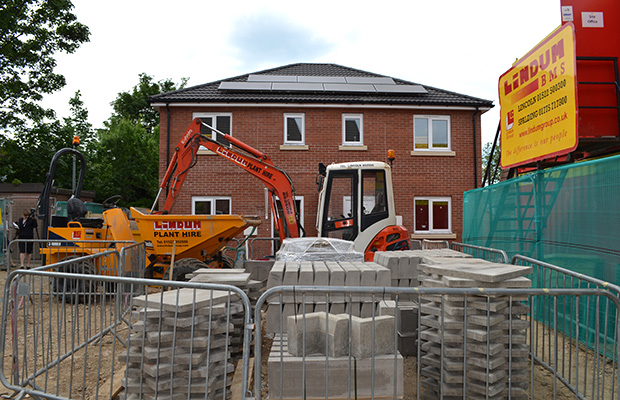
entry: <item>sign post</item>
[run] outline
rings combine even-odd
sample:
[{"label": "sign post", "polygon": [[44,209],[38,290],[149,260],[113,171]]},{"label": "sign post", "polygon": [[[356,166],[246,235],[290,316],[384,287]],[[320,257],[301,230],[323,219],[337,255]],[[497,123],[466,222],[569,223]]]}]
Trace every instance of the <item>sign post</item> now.
[{"label": "sign post", "polygon": [[499,86],[501,137],[501,165],[504,169],[532,163],[539,160],[570,153],[577,147],[577,126],[576,65],[574,27],[572,23],[567,23],[557,29],[516,63],[499,78]]}]

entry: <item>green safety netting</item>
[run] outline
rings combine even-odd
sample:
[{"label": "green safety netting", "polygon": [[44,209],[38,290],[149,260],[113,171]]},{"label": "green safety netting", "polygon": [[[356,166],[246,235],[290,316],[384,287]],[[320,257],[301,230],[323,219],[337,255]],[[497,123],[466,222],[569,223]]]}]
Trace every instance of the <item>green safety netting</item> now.
[{"label": "green safety netting", "polygon": [[[464,194],[463,217],[463,243],[502,249],[510,256],[520,254],[608,282],[620,285],[620,155],[582,162],[539,171],[483,188],[469,191]],[[559,329],[574,336],[574,328],[566,325],[567,318],[574,321],[579,308],[580,339],[586,341],[585,335],[603,335],[606,330],[608,339],[613,340],[617,310],[613,304],[599,305],[599,315],[593,312],[597,304],[580,298],[578,307],[574,299],[558,299],[557,312],[548,313],[542,305],[536,312],[537,316],[550,325],[558,325]],[[543,276],[532,276],[533,287],[586,287],[587,283],[577,280],[566,280],[548,272]],[[554,323],[557,314],[561,318]]]}]

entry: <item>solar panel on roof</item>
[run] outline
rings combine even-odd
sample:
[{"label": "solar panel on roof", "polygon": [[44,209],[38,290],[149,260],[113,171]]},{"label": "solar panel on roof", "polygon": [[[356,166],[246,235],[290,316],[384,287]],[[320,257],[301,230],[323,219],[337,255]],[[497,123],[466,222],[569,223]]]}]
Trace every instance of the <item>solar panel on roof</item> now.
[{"label": "solar panel on roof", "polygon": [[323,91],[324,89],[322,83],[306,83],[284,82],[273,82],[272,85],[272,90],[293,91]]},{"label": "solar panel on roof", "polygon": [[420,85],[378,85],[376,84],[374,85],[378,93],[422,93],[420,94],[428,93],[424,87]]},{"label": "solar panel on roof", "polygon": [[[302,92],[323,92],[374,93],[416,94],[424,94],[429,92],[421,85],[372,84],[337,83],[340,79],[334,79],[329,82],[322,82],[321,79],[330,78],[342,78],[340,77],[303,77],[305,78],[317,78],[316,83],[310,79],[306,82],[276,81],[253,81],[249,82],[225,81],[221,82],[218,89],[222,90],[241,91],[279,91]],[[292,78],[289,76],[281,76],[286,79]]]},{"label": "solar panel on roof", "polygon": [[217,89],[224,90],[271,90],[272,82],[232,82],[222,81]]},{"label": "solar panel on roof", "polygon": [[375,93],[376,91],[373,85],[353,84],[335,84],[325,83],[323,85],[326,91],[345,92],[366,92]]},{"label": "solar panel on roof", "polygon": [[298,76],[297,78],[298,82],[302,82],[331,83],[346,83],[346,81],[345,77],[325,76]]},{"label": "solar panel on roof", "polygon": [[297,82],[297,76],[281,75],[263,75],[256,74],[248,76],[248,82]]},{"label": "solar panel on roof", "polygon": [[347,83],[354,84],[395,84],[392,78],[386,77],[346,77]]}]

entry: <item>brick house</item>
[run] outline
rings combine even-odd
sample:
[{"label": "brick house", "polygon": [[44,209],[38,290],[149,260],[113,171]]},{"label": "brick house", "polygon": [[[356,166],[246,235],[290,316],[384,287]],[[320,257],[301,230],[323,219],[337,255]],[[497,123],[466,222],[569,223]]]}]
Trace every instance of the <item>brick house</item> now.
[{"label": "brick house", "polygon": [[[414,239],[437,239],[460,240],[462,228],[462,208],[463,192],[478,187],[481,180],[481,114],[494,107],[491,101],[338,65],[298,63],[230,78],[150,97],[150,104],[160,112],[160,180],[164,173],[175,146],[195,117],[269,155],[277,165],[289,174],[293,182],[307,236],[314,236],[318,196],[316,181],[319,161],[325,164],[355,161],[386,161],[388,148],[396,151],[393,173],[396,211]],[[227,160],[206,150],[200,152],[196,165],[190,172],[173,209],[173,213],[228,213],[269,217],[264,186],[257,180]],[[257,233],[261,238],[274,235],[271,221],[265,218]]]}]

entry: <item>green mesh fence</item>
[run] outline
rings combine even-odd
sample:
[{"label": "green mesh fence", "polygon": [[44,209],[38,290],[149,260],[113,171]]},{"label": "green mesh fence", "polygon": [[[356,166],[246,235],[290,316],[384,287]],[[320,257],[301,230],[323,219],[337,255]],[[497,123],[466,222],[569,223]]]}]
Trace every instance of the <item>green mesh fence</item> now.
[{"label": "green mesh fence", "polygon": [[[521,254],[620,286],[620,155],[607,158],[572,164],[536,172],[491,186],[466,192],[464,196],[463,229],[463,243],[502,249],[510,256]],[[613,338],[617,312],[602,306],[598,316],[592,311],[596,305],[585,303],[578,304],[561,304],[557,314],[569,313],[573,317],[580,307],[579,319],[584,328],[579,334],[581,340],[585,335],[603,334],[608,326],[607,338]],[[584,286],[584,282],[559,280],[551,273],[549,276],[533,276],[533,287],[555,287],[559,286],[570,287]],[[540,315],[536,317],[553,326],[553,315]],[[562,332],[564,322],[561,318],[557,324]]]}]

